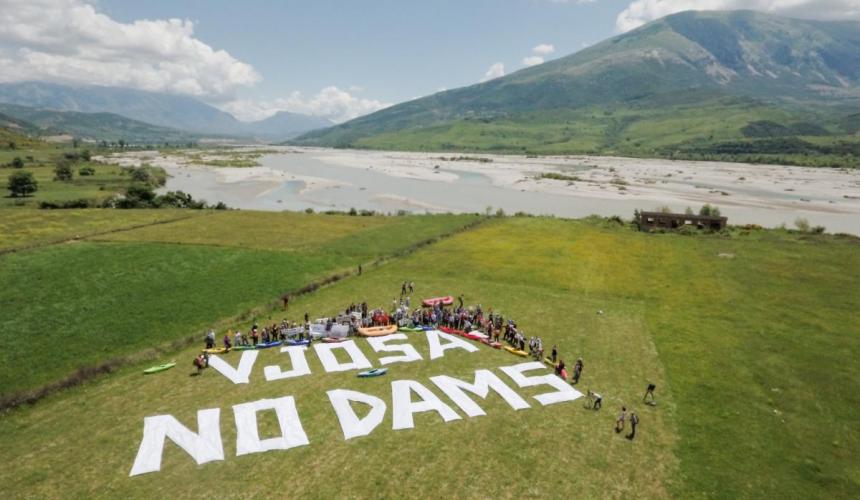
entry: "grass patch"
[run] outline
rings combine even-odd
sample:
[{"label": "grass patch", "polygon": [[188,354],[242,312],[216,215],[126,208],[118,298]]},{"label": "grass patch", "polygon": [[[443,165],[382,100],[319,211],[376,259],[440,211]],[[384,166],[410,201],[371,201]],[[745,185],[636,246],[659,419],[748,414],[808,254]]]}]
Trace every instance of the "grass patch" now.
[{"label": "grass patch", "polygon": [[[493,369],[522,361],[504,352],[483,348],[477,353],[452,352],[440,360],[394,365],[386,378],[357,380],[353,373],[325,374],[314,355],[309,356],[312,377],[265,383],[261,368],[284,359],[275,351],[262,352],[247,386],[233,385],[211,370],[202,377],[189,377],[192,347],[158,361],[177,360],[180,366],[157,377],[143,377],[138,365],[0,418],[0,445],[9,458],[0,476],[11,496],[94,496],[108,491],[117,496],[196,496],[190,485],[209,485],[225,496],[268,495],[287,489],[295,496],[401,496],[510,497],[532,496],[641,497],[856,497],[859,490],[855,452],[860,440],[854,421],[860,390],[856,320],[860,297],[844,291],[860,287],[860,253],[855,239],[771,231],[735,232],[712,236],[649,235],[595,221],[567,221],[544,218],[500,218],[295,301],[287,316],[331,314],[353,301],[388,304],[404,279],[415,280],[418,297],[458,294],[515,318],[528,336],[540,334],[548,345],[559,344],[563,359],[585,358],[585,369],[580,387],[600,391],[606,399],[603,412],[583,410],[581,402],[543,407],[514,412],[497,398],[478,401],[488,416],[444,424],[433,414],[418,414],[413,431],[391,431],[390,413],[373,435],[344,442],[324,391],[343,387],[377,395],[390,403],[389,381],[443,374],[464,377],[479,368]],[[145,416],[169,412],[193,428],[196,409],[221,407],[226,460],[198,467],[172,444],[166,449],[162,472],[128,479]],[[236,458],[230,404],[293,394],[311,446]],[[611,432],[615,412],[624,403],[643,417],[637,441],[630,442]],[[301,481],[292,474],[270,474],[252,482],[242,470],[281,470],[301,469]],[[639,404],[647,382],[657,383],[658,407]],[[411,342],[427,358],[426,341]],[[379,356],[359,341],[371,361]],[[251,319],[224,326],[246,328]],[[127,243],[116,248],[157,246]],[[501,471],[518,471],[510,481]],[[277,312],[260,319],[282,319]],[[251,287],[238,300],[250,299]]]}]

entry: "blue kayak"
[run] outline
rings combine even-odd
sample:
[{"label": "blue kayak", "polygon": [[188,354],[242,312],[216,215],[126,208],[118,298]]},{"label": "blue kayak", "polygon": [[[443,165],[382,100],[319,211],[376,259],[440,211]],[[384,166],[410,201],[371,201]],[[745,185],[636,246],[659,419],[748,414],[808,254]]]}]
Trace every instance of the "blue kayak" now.
[{"label": "blue kayak", "polygon": [[273,342],[264,343],[260,343],[256,344],[256,349],[263,349],[280,346],[284,342],[280,341],[271,341]]},{"label": "blue kayak", "polygon": [[358,373],[357,376],[363,378],[380,376],[386,374],[389,368],[378,368],[367,371]]},{"label": "blue kayak", "polygon": [[310,344],[310,340],[304,339],[306,340],[295,340],[289,339],[286,341],[286,345],[293,346],[311,345]]}]

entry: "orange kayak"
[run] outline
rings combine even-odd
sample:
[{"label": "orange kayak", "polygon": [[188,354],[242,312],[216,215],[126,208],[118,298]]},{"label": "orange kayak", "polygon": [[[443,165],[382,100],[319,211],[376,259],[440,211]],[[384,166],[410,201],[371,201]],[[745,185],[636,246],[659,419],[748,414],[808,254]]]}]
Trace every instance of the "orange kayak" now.
[{"label": "orange kayak", "polygon": [[389,335],[397,332],[398,330],[397,325],[390,325],[388,326],[380,326],[374,327],[358,328],[359,335],[366,337],[375,337]]}]

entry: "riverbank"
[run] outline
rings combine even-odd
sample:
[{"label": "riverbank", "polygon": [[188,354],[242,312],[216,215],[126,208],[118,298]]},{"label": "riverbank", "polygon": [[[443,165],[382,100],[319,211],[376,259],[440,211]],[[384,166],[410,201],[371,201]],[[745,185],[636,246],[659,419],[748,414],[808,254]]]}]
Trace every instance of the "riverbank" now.
[{"label": "riverbank", "polygon": [[135,152],[110,156],[108,160],[125,165],[150,164],[164,168],[171,176],[165,189],[180,189],[212,203],[221,201],[234,208],[273,210],[347,210],[352,208],[383,211],[444,212],[483,212],[488,209],[567,217],[594,215],[631,217],[634,209],[655,209],[666,206],[677,212],[707,204],[719,206],[732,223],[753,223],[765,226],[793,225],[797,217],[827,227],[829,231],[860,234],[860,172],[855,170],[609,157],[571,156],[530,157],[506,155],[469,155],[282,147],[274,147],[258,159],[259,166],[235,168],[199,165],[199,159],[192,163],[187,155],[155,152]]}]

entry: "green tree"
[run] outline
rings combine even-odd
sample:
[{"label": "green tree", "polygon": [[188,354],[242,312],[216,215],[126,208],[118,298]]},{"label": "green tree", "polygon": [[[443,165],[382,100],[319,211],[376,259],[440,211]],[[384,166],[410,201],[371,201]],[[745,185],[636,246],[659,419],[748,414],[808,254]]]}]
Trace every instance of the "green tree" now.
[{"label": "green tree", "polygon": [[12,150],[16,150],[17,149],[17,145],[16,142],[12,141],[9,141],[8,144],[8,149]]},{"label": "green tree", "polygon": [[19,168],[19,169],[24,167],[24,162],[20,157],[16,157],[11,161],[11,166],[14,168]]},{"label": "green tree", "polygon": [[85,161],[91,161],[92,156],[90,151],[89,149],[85,149],[80,153],[80,158]]},{"label": "green tree", "polygon": [[37,191],[38,187],[38,183],[31,172],[14,172],[9,177],[7,187],[13,197],[23,196],[25,197]]},{"label": "green tree", "polygon": [[54,170],[55,176],[54,180],[59,181],[71,181],[73,177],[72,165],[70,161],[63,159],[57,161]]},{"label": "green tree", "polygon": [[708,216],[719,217],[721,214],[719,208],[715,206],[711,206],[710,204],[705,204],[700,208],[699,215],[702,216]]}]

